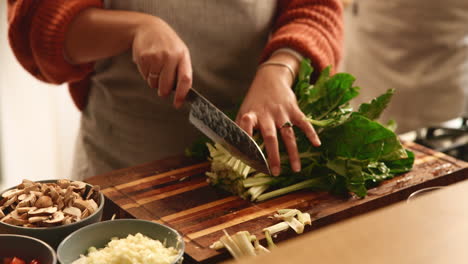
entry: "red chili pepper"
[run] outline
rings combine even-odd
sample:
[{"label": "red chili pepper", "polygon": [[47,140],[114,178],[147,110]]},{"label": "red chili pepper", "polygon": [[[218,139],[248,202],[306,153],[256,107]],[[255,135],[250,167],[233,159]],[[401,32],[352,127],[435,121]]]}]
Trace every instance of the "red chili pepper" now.
[{"label": "red chili pepper", "polygon": [[27,263],[23,260],[19,258],[15,257],[14,257],[10,263],[11,264],[25,264]]},{"label": "red chili pepper", "polygon": [[41,263],[37,260],[36,259],[32,260],[29,264],[39,264]]}]

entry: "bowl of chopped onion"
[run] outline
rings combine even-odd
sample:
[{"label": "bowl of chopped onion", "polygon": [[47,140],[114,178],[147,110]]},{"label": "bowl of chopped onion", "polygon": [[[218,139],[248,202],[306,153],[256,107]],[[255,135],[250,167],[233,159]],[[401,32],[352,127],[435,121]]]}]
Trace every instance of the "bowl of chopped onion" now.
[{"label": "bowl of chopped onion", "polygon": [[101,263],[112,264],[128,263],[137,264],[182,264],[185,245],[181,235],[175,230],[167,226],[157,223],[149,221],[136,219],[119,219],[100,222],[82,228],[76,231],[63,240],[57,250],[58,259],[60,263],[73,264]]},{"label": "bowl of chopped onion", "polygon": [[59,179],[57,180],[47,180],[34,182],[28,180],[24,180],[18,185],[8,189],[0,193],[0,233],[24,235],[39,239],[47,243],[55,249],[64,238],[76,230],[84,226],[100,221],[102,216],[104,204],[104,197],[98,186],[94,186],[80,181],[73,181],[65,179]]},{"label": "bowl of chopped onion", "polygon": [[19,235],[7,234],[0,234],[0,263],[7,264],[57,264],[57,258],[55,252],[49,245],[42,241],[38,239],[32,237]]}]

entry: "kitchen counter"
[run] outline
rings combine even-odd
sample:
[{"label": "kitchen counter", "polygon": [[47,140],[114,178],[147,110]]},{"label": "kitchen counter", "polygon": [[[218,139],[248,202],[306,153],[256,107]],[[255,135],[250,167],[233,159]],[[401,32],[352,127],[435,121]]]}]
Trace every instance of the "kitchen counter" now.
[{"label": "kitchen counter", "polygon": [[425,263],[429,264],[468,263],[468,181],[465,181],[426,195],[409,203],[404,202],[338,223],[284,243],[270,254],[237,262],[241,264],[259,263],[280,264],[287,263],[354,264],[371,263],[388,264]]}]

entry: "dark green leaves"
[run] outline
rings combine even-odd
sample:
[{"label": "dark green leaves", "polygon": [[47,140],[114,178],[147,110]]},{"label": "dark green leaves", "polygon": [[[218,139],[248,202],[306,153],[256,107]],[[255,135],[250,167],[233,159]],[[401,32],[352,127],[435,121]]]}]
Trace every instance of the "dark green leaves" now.
[{"label": "dark green leaves", "polygon": [[381,125],[380,123],[370,120],[363,116],[357,113],[353,113],[350,118],[340,125],[323,132],[320,136],[322,140],[321,150],[327,157],[332,159],[338,157],[354,158],[360,160],[367,160],[371,161],[384,160],[393,160],[406,158],[406,153],[402,147],[395,133]]},{"label": "dark green leaves", "polygon": [[[349,101],[356,97],[360,88],[353,86],[354,77],[346,73],[340,73],[330,76],[330,68],[328,67],[322,71],[315,85],[309,85],[309,77],[305,75],[313,72],[308,60],[304,60],[301,64],[301,72],[295,87],[295,90],[301,110],[309,117],[309,122],[318,129],[322,144],[319,150],[320,156],[316,155],[317,149],[312,148],[302,133],[296,130],[300,154],[306,157],[309,151],[314,151],[315,155],[301,159],[303,164],[313,164],[313,171],[308,167],[300,173],[301,180],[308,177],[318,177],[313,173],[328,171],[327,175],[335,179],[328,182],[333,185],[326,188],[336,193],[343,193],[350,192],[362,197],[366,195],[367,189],[386,179],[391,178],[396,174],[406,172],[410,170],[414,161],[414,154],[404,149],[393,130],[396,126],[395,122],[389,122],[386,127],[376,121],[389,103],[395,91],[390,90],[368,103],[362,104],[357,112],[353,112],[348,106]],[[297,173],[290,177],[300,177]]]},{"label": "dark green leaves", "polygon": [[[322,74],[316,85],[310,87],[310,92],[302,94],[307,98],[301,98],[300,101],[301,102],[300,106],[303,112],[314,119],[325,119],[329,115],[358,95],[359,87],[353,87],[354,77],[348,74],[342,73],[330,77]],[[324,72],[328,73],[328,67]]]},{"label": "dark green leaves", "polygon": [[395,91],[394,89],[388,89],[387,92],[374,99],[369,103],[364,103],[359,107],[359,111],[358,112],[364,116],[372,120],[375,120],[379,118],[379,117],[390,101]]},{"label": "dark green leaves", "polygon": [[410,171],[412,168],[414,161],[415,157],[413,152],[406,150],[407,156],[406,158],[398,159],[390,161],[387,161],[386,164],[390,170],[391,174],[398,174]]}]

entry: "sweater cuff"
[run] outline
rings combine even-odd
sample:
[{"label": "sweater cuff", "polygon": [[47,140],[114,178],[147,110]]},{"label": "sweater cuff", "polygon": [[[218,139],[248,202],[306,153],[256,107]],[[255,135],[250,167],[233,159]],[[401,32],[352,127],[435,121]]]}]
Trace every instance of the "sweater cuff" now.
[{"label": "sweater cuff", "polygon": [[[261,61],[267,60],[276,50],[284,48],[290,48],[304,56],[311,59],[313,65],[316,70],[320,71],[329,65],[337,65],[337,59],[334,54],[339,51],[340,44],[338,42],[326,37],[326,35],[320,29],[302,24],[292,24],[282,28],[272,36],[262,54]],[[336,69],[332,69],[333,73]]]},{"label": "sweater cuff", "polygon": [[77,1],[63,0],[57,0],[55,1],[42,1],[35,13],[30,34],[30,38],[32,54],[37,65],[42,74],[48,82],[59,84],[65,82],[71,82],[83,79],[93,68],[93,63],[77,65],[73,65],[66,61],[64,54],[64,45],[66,33],[71,22],[80,12],[88,8],[93,7],[101,8],[102,4],[101,0],[81,0]]},{"label": "sweater cuff", "polygon": [[303,60],[304,56],[298,52],[293,49],[289,48],[281,48],[276,50],[270,55],[272,56],[278,53],[286,53],[291,55],[297,59],[300,63]]}]

